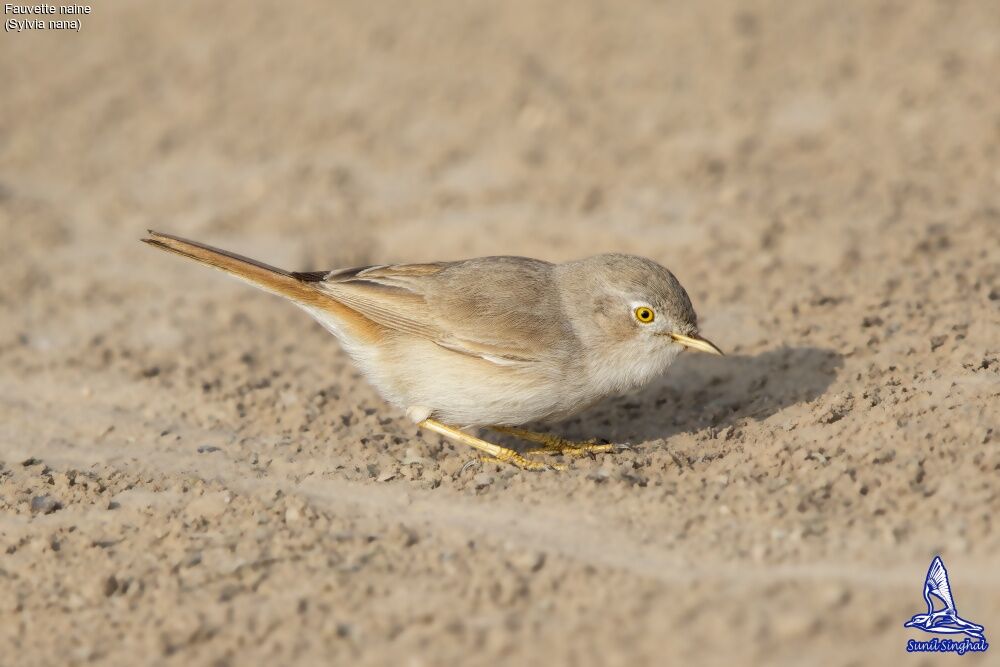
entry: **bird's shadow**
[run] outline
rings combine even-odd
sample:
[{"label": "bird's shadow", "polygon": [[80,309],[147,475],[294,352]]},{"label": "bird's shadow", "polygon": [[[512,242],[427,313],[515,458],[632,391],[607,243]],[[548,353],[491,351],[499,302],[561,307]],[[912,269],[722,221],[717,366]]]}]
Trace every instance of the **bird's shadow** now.
[{"label": "bird's shadow", "polygon": [[832,350],[813,347],[783,347],[754,355],[732,355],[724,357],[684,354],[671,367],[663,378],[638,394],[611,399],[561,423],[545,426],[544,430],[570,439],[583,440],[596,437],[615,443],[629,443],[633,445],[666,438],[681,432],[695,432],[709,428],[721,429],[750,420],[763,420],[792,405],[811,401],[824,394],[843,365],[843,356]]}]

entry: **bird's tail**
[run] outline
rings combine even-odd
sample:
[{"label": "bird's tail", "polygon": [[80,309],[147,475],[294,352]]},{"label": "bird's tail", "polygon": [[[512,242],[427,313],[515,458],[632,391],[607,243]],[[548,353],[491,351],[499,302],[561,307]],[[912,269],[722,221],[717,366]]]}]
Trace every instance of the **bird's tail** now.
[{"label": "bird's tail", "polygon": [[237,254],[178,237],[149,230],[149,236],[141,240],[145,243],[219,269],[264,290],[287,298],[306,310],[340,338],[352,342],[373,344],[382,338],[383,329],[370,320],[315,286],[322,281],[317,278],[326,273],[292,273]]},{"label": "bird's tail", "polygon": [[304,305],[319,305],[330,300],[313,287],[286,271],[240,255],[179,237],[148,230],[148,236],[140,240],[148,244],[216,268],[264,290],[289,298]]}]

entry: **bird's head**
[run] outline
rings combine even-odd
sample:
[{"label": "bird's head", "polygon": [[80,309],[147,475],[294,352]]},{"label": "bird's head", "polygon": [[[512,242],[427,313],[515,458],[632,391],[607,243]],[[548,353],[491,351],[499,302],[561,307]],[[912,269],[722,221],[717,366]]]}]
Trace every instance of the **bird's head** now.
[{"label": "bird's head", "polygon": [[573,328],[596,363],[623,371],[622,384],[639,385],[663,370],[685,348],[722,356],[720,349],[699,333],[697,318],[688,294],[671,272],[652,260],[632,255],[604,254],[559,266],[559,279],[568,298],[564,306],[571,315]]}]

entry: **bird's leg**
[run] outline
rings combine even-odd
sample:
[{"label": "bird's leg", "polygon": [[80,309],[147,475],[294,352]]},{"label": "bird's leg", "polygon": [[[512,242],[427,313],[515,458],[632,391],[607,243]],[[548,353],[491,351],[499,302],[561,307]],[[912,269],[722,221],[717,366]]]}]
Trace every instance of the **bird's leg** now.
[{"label": "bird's leg", "polygon": [[539,444],[540,448],[530,450],[526,453],[549,453],[564,454],[572,456],[583,456],[589,454],[603,453],[617,451],[624,447],[613,444],[600,444],[593,440],[582,442],[575,442],[553,435],[522,429],[504,426],[491,426],[493,430],[511,435],[520,439]]},{"label": "bird's leg", "polygon": [[547,464],[527,459],[514,450],[497,445],[472,436],[456,428],[444,424],[434,419],[425,419],[417,424],[418,426],[435,432],[454,441],[468,445],[483,452],[487,455],[483,460],[507,463],[525,470],[546,470],[559,468]]}]

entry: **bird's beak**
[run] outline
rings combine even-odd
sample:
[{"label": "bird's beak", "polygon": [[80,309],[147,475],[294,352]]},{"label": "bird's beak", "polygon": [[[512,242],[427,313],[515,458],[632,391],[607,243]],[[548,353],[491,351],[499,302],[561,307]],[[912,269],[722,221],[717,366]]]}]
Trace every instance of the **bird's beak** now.
[{"label": "bird's beak", "polygon": [[676,342],[687,347],[704,352],[721,356],[724,356],[723,352],[714,344],[706,339],[696,334],[691,336],[675,333],[670,333],[669,336]]}]

